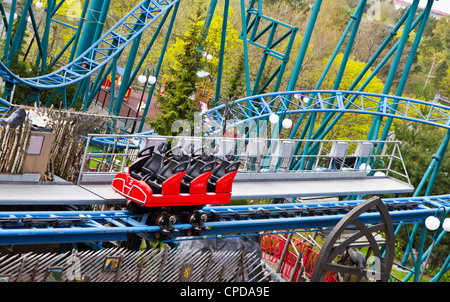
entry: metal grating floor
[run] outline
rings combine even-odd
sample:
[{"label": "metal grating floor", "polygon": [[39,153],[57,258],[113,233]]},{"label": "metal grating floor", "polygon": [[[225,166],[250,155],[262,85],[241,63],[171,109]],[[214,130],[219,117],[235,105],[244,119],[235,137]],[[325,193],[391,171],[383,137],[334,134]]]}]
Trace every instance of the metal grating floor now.
[{"label": "metal grating floor", "polygon": [[[305,179],[249,180],[239,180],[234,182],[231,200],[247,199],[314,197],[343,196],[352,195],[370,195],[394,193],[409,193],[414,191],[413,186],[390,177],[368,177],[364,178],[322,179],[309,180]],[[74,205],[91,204],[108,204],[124,203],[125,199],[118,194],[114,192],[110,184],[84,184],[79,186],[70,184],[59,185],[55,184],[27,184],[13,183],[11,184],[0,184],[0,205],[53,205],[70,204]]]}]

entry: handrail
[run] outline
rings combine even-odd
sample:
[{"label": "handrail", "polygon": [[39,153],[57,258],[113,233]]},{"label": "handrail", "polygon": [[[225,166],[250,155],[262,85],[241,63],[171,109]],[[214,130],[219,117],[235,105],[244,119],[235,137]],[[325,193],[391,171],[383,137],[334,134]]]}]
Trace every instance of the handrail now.
[{"label": "handrail", "polygon": [[[403,160],[399,146],[399,142],[395,141],[331,140],[309,140],[287,139],[253,138],[207,137],[162,136],[139,134],[130,135],[100,134],[89,134],[86,141],[85,153],[83,158],[80,179],[87,174],[113,174],[125,171],[132,162],[137,159],[137,152],[148,146],[153,139],[155,143],[162,141],[170,141],[174,144],[181,145],[184,152],[188,155],[190,145],[194,143],[194,149],[213,154],[222,159],[228,157],[241,162],[240,173],[256,173],[264,177],[270,173],[282,173],[286,177],[290,174],[299,172],[310,173],[342,173],[350,174],[354,177],[387,177],[392,175],[410,184],[409,176],[403,165]],[[313,155],[294,154],[284,147],[283,142],[289,142],[291,147],[299,143],[314,142],[320,145],[320,153]],[[348,151],[343,157],[330,155],[330,146],[338,143],[348,144]],[[363,143],[373,144],[373,148],[369,156],[361,156],[357,154],[357,147]],[[294,160],[303,160],[311,164],[300,169],[291,170],[290,163]],[[108,150],[102,150],[92,151],[91,145],[108,139]],[[384,151],[379,154],[373,151],[377,145],[385,146]],[[100,169],[87,169],[91,161],[95,161]],[[385,163],[380,167],[371,164],[378,162]],[[261,143],[255,151],[254,145],[257,141]],[[395,160],[398,164],[396,169],[392,164]],[[389,150],[386,146],[392,146]]]}]

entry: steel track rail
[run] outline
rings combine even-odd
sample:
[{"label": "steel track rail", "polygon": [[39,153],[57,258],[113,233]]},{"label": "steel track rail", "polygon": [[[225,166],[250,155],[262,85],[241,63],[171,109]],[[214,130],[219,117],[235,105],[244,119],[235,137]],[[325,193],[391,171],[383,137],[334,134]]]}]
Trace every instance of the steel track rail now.
[{"label": "steel track rail", "polygon": [[[145,237],[152,238],[160,231],[160,227],[154,224],[153,220],[146,215],[140,215],[127,211],[62,211],[44,212],[0,212],[0,245],[46,244],[53,243],[98,241],[120,241],[127,240],[127,234],[141,234]],[[214,237],[232,234],[252,234],[268,231],[284,231],[296,229],[305,229],[330,228],[340,221],[352,208],[364,201],[351,201],[260,205],[244,206],[206,207],[200,211],[208,215],[209,221],[205,224],[212,229],[204,232],[200,236],[209,237]],[[450,194],[441,196],[383,199],[394,223],[409,223],[421,221],[441,210],[450,208]],[[375,211],[362,214],[359,219],[364,223],[372,224],[380,222],[380,215]],[[172,234],[171,239],[185,236],[192,229],[192,225],[187,223],[179,223],[174,225],[180,232]]]},{"label": "steel track rail", "polygon": [[22,83],[37,89],[52,89],[64,87],[78,82],[93,74],[121,53],[123,49],[127,46],[145,30],[156,20],[176,3],[180,0],[145,0],[140,3],[119,21],[88,49],[78,57],[67,65],[56,71],[43,76],[31,78],[21,78],[10,71],[7,66],[0,62],[0,76],[6,80],[15,83]]},{"label": "steel track rail", "polygon": [[[272,114],[282,115],[300,113],[324,112],[339,113],[354,113],[375,115],[402,119],[410,121],[423,123],[443,128],[450,129],[450,106],[396,96],[354,91],[322,90],[311,90],[307,91],[294,91],[278,92],[252,96],[237,100],[229,104],[223,104],[202,113],[203,126],[210,135],[215,135],[221,132],[225,121],[227,130],[257,120],[267,118]],[[301,100],[308,100],[307,102]]]}]

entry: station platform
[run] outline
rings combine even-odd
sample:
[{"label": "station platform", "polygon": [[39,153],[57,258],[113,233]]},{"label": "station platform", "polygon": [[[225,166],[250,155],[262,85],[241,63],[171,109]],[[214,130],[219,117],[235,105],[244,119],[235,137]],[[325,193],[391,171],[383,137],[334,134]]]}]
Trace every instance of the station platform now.
[{"label": "station platform", "polygon": [[327,197],[355,195],[404,194],[414,192],[414,187],[409,184],[388,176],[376,177],[368,177],[365,172],[354,171],[337,173],[329,172],[324,173],[316,172],[291,173],[262,173],[258,174],[248,173],[237,174],[233,187],[231,200],[249,199],[283,198],[308,197]]},{"label": "station platform", "polygon": [[[370,195],[411,193],[414,189],[412,185],[390,177],[369,177],[364,173],[355,172],[339,173],[324,173],[316,172],[294,173],[238,173],[234,181],[231,200],[240,200],[278,198],[311,197],[334,197],[352,195]],[[19,180],[6,182],[0,180],[0,205],[78,205],[101,204],[124,204],[126,200],[112,190],[111,183],[113,175],[111,175],[110,180],[106,180],[102,183],[93,183],[85,182],[78,185],[62,181],[51,183]]]}]

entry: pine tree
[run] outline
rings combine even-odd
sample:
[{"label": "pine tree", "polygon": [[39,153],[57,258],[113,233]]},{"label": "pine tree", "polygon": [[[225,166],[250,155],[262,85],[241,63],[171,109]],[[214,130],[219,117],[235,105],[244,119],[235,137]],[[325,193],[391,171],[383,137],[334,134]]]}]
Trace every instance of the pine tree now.
[{"label": "pine tree", "polygon": [[171,130],[172,124],[178,120],[185,120],[189,121],[191,125],[191,129],[193,129],[194,112],[198,109],[198,104],[195,103],[193,96],[196,92],[197,72],[201,70],[203,66],[203,58],[201,52],[204,42],[201,34],[203,26],[202,18],[202,11],[199,9],[194,17],[189,19],[191,25],[186,33],[177,37],[184,42],[183,51],[177,55],[176,59],[178,63],[176,68],[171,68],[172,80],[168,82],[165,92],[165,96],[158,96],[158,102],[160,105],[160,113],[157,114],[154,121],[149,121],[150,125],[159,135],[168,136],[176,135]]},{"label": "pine tree", "polygon": [[246,85],[244,80],[245,76],[245,58],[243,53],[239,56],[234,73],[230,81],[228,90],[226,94],[231,99],[237,99],[245,97],[246,95],[245,89],[246,89],[245,85]]}]

